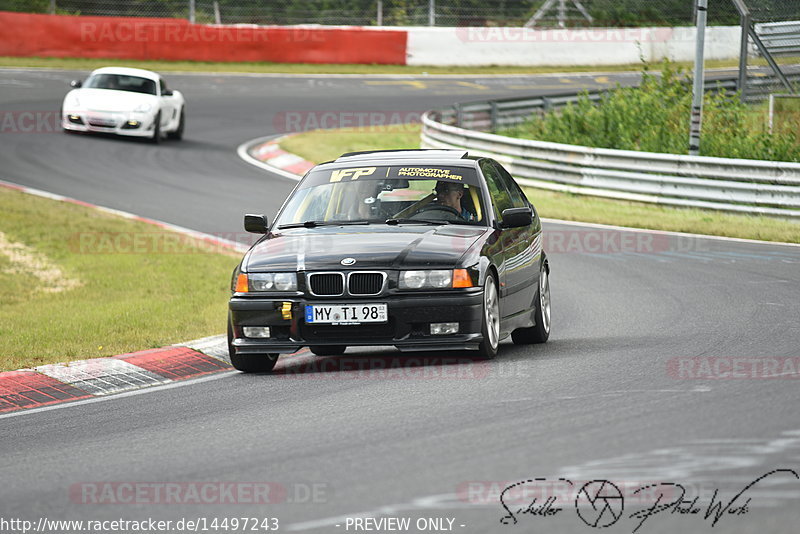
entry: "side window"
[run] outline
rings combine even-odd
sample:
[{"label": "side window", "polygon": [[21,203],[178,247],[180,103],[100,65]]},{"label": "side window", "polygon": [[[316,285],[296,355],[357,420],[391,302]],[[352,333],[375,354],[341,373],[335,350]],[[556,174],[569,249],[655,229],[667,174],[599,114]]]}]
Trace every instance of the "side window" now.
[{"label": "side window", "polygon": [[494,165],[497,169],[502,181],[508,190],[509,191],[513,207],[527,207],[529,205],[525,196],[512,176],[498,163],[494,162]]},{"label": "side window", "polygon": [[490,160],[483,160],[480,165],[482,171],[485,177],[490,194],[496,217],[499,221],[503,210],[513,207],[512,200],[508,191],[505,186],[498,170]]}]

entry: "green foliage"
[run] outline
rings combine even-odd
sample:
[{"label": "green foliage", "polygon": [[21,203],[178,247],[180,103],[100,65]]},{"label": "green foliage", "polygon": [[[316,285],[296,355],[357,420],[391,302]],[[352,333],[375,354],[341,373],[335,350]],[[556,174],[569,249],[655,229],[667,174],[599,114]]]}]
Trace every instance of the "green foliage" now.
[{"label": "green foliage", "polygon": [[[668,61],[663,63],[660,76],[652,74],[645,65],[641,85],[636,88],[620,88],[605,94],[596,105],[584,93],[576,104],[568,106],[558,112],[541,116],[535,115],[522,124],[498,133],[514,137],[596,147],[680,154],[687,153],[690,114],[692,97],[692,79]],[[740,102],[737,95],[720,91],[707,93],[704,100],[703,127],[701,142],[701,154],[709,156],[786,161],[800,161],[800,144],[794,132],[782,131],[771,134],[767,131],[765,118],[762,113]]]}]

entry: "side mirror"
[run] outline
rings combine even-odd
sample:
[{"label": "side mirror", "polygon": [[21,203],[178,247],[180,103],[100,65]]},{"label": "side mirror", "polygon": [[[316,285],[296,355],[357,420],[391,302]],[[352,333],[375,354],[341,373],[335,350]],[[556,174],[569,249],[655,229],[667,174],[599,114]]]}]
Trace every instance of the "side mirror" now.
[{"label": "side mirror", "polygon": [[501,225],[504,228],[512,228],[528,226],[532,224],[533,220],[533,213],[530,207],[523,207],[521,208],[510,208],[503,211]]},{"label": "side mirror", "polygon": [[269,231],[267,217],[264,215],[246,214],[244,217],[244,228],[246,232],[265,234]]},{"label": "side mirror", "polygon": [[173,96],[173,91],[168,89],[164,91],[163,96]]},{"label": "side mirror", "polygon": [[74,88],[78,88],[82,87],[82,81],[80,80],[73,80],[70,82],[70,86]]}]

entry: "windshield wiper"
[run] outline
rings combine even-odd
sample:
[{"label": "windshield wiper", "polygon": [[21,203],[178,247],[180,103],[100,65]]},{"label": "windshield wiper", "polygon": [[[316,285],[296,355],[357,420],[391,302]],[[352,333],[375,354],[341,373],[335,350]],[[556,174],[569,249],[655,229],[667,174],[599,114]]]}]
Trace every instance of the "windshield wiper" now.
[{"label": "windshield wiper", "polygon": [[425,219],[409,218],[390,218],[385,221],[386,224],[392,225],[396,225],[400,223],[406,223],[429,224],[434,225],[451,224],[451,222],[446,220]]},{"label": "windshield wiper", "polygon": [[310,220],[298,223],[291,223],[278,226],[278,229],[285,229],[305,227],[310,228],[321,226],[334,226],[368,224],[371,222],[365,218],[360,220],[342,221],[328,221]]}]

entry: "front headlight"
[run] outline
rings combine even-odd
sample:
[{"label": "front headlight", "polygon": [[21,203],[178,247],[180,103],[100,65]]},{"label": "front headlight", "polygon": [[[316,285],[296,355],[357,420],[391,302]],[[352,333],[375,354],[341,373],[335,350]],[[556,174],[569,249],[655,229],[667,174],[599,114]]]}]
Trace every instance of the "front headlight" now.
[{"label": "front headlight", "polygon": [[435,289],[458,288],[473,287],[472,280],[467,269],[457,269],[453,270],[423,270],[401,271],[398,285],[399,289]]},{"label": "front headlight", "polygon": [[139,105],[134,109],[134,112],[141,113],[147,113],[151,111],[152,110],[152,106],[148,103],[143,103]]},{"label": "front headlight", "polygon": [[240,293],[255,292],[276,292],[297,291],[297,278],[295,273],[240,273],[238,276],[235,291]]}]

